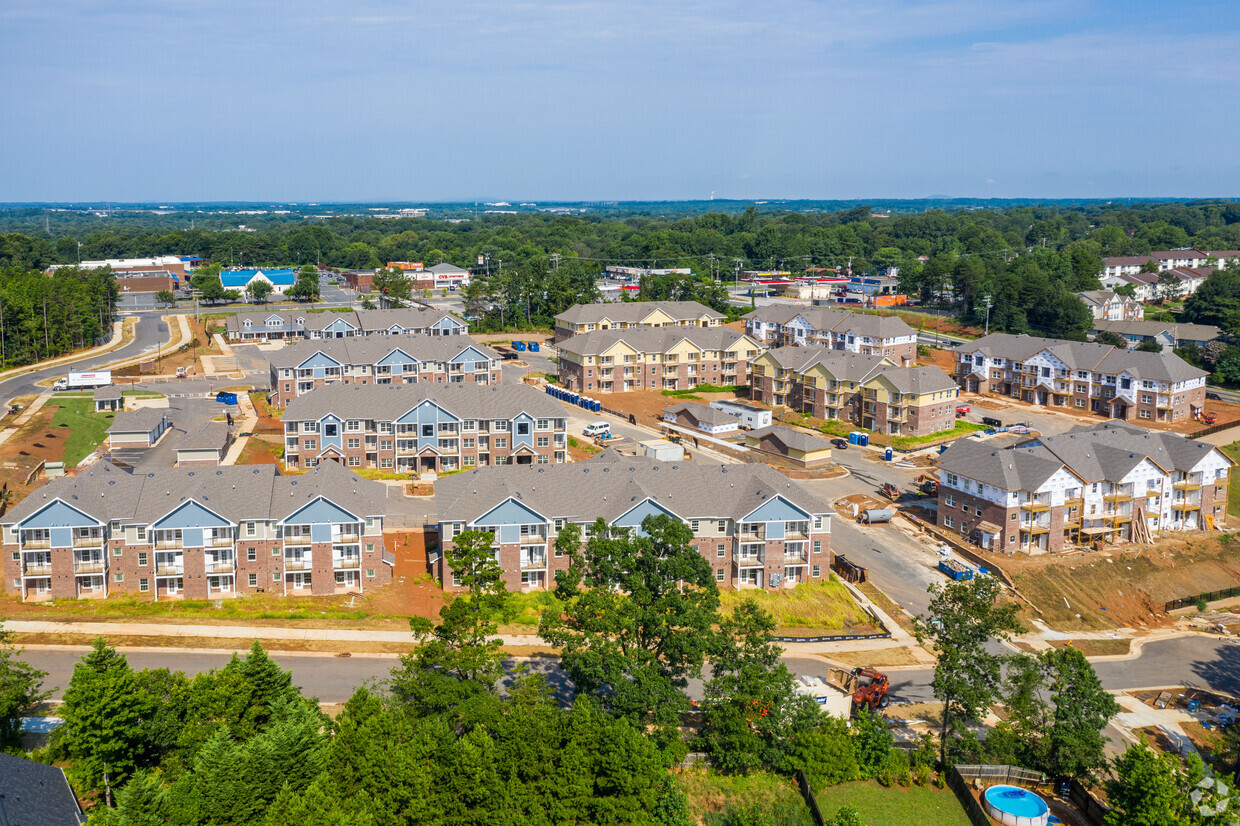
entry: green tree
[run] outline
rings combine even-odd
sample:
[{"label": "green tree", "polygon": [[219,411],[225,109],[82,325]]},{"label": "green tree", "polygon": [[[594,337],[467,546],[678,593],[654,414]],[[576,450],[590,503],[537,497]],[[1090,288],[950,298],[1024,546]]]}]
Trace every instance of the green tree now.
[{"label": "green tree", "polygon": [[863,705],[854,716],[852,723],[852,732],[857,762],[862,779],[871,779],[877,776],[882,767],[886,764],[894,744],[894,739],[886,719],[880,714]]},{"label": "green tree", "polygon": [[1188,812],[1188,800],[1182,789],[1178,761],[1173,756],[1154,752],[1144,740],[1132,746],[1114,762],[1115,779],[1106,782],[1107,798],[1111,808],[1106,817],[1106,826],[1191,826],[1195,822]]},{"label": "green tree", "polygon": [[1141,342],[1134,349],[1140,352],[1150,352],[1157,353],[1162,352],[1163,349],[1161,344],[1157,341],[1153,339],[1149,339]]},{"label": "green tree", "polygon": [[167,307],[172,307],[176,302],[176,295],[170,290],[158,290],[154,296],[156,301],[163,304]]},{"label": "green tree", "polygon": [[610,528],[600,519],[593,526],[583,551],[558,542],[556,548],[570,557],[567,571],[557,572],[556,594],[565,604],[564,612],[543,614],[539,636],[561,650],[561,664],[580,693],[596,696],[603,706],[640,727],[655,725],[659,740],[674,760],[684,747],[677,734],[678,713],[689,707],[684,690],[689,678],[697,676],[713,643],[713,630],[718,618],[719,595],[710,563],[694,548],[692,531],[680,520],[661,514],[644,518],[639,529]]},{"label": "green tree", "polygon": [[839,808],[831,820],[829,821],[828,826],[864,826],[861,816],[860,811],[854,807],[845,805]]},{"label": "green tree", "polygon": [[286,297],[296,300],[313,301],[319,299],[319,282],[317,270],[310,266],[302,268],[297,277],[293,286],[286,291]]},{"label": "green tree", "polygon": [[1093,668],[1078,648],[1068,647],[1044,652],[1039,657],[1049,678],[1049,689],[1053,710],[1048,737],[1049,742],[1047,769],[1051,775],[1072,777],[1085,781],[1091,780],[1106,764],[1105,748],[1106,742],[1102,732],[1120,708],[1111,695],[1104,690]]},{"label": "green tree", "polygon": [[716,766],[728,772],[745,772],[757,767],[776,763],[786,738],[797,731],[810,727],[819,715],[814,699],[796,694],[793,677],[782,660],[782,649],[772,640],[776,624],[773,617],[750,598],[742,602],[719,625],[716,648],[711,657],[712,678],[706,683],[702,726],[698,738]]},{"label": "green tree", "polygon": [[1170,270],[1159,273],[1157,282],[1158,286],[1158,297],[1160,302],[1177,299],[1183,294],[1185,286],[1183,281]]},{"label": "green tree", "polygon": [[1117,348],[1124,349],[1128,346],[1125,339],[1117,333],[1107,330],[1102,330],[1095,334],[1094,340],[1096,343],[1109,345]]},{"label": "green tree", "polygon": [[412,287],[409,280],[400,268],[380,268],[375,270],[372,282],[372,290],[379,295],[379,299],[385,307],[401,308],[409,304],[412,296]]},{"label": "green tree", "polygon": [[445,560],[453,575],[467,590],[467,594],[451,599],[440,611],[438,625],[423,617],[411,618],[410,625],[419,642],[417,650],[401,657],[401,666],[393,672],[391,682],[393,696],[423,713],[447,710],[480,693],[493,694],[495,682],[503,675],[502,641],[497,637],[498,623],[509,597],[503,573],[493,550],[494,536],[493,532],[473,530],[458,534],[444,549]]},{"label": "green tree", "polygon": [[933,643],[937,659],[932,686],[934,694],[944,705],[940,730],[940,760],[948,766],[949,741],[967,731],[967,726],[980,721],[1000,690],[1006,656],[989,649],[993,643],[1006,641],[1021,628],[1016,618],[1016,605],[998,605],[1001,586],[995,577],[986,577],[969,581],[930,585],[929,617],[917,616],[914,626],[919,643]]},{"label": "green tree", "polygon": [[72,772],[79,782],[79,788],[94,789],[103,788],[107,805],[111,806],[113,789],[122,784],[139,763],[144,751],[144,725],[151,712],[144,695],[138,690],[134,675],[123,655],[119,654],[101,638],[97,638],[90,653],[76,665],[61,707],[64,723],[56,732],[56,741],[73,761]]},{"label": "green tree", "polygon": [[20,748],[22,719],[51,694],[41,690],[43,678],[47,676],[46,672],[36,669],[19,659],[22,651],[12,644],[13,633],[4,629],[0,621],[0,751],[8,752]]},{"label": "green tree", "polygon": [[164,826],[169,822],[166,793],[159,778],[147,770],[138,770],[116,794],[116,809],[104,809],[92,812],[89,819],[90,826]]},{"label": "green tree", "polygon": [[246,287],[245,291],[254,303],[258,304],[265,303],[274,290],[272,284],[262,279],[254,279]]},{"label": "green tree", "polygon": [[795,733],[786,746],[785,769],[803,771],[812,789],[820,789],[824,787],[858,779],[860,775],[856,752],[856,740],[851,736],[846,721],[830,715],[822,715],[818,725],[811,729]]}]

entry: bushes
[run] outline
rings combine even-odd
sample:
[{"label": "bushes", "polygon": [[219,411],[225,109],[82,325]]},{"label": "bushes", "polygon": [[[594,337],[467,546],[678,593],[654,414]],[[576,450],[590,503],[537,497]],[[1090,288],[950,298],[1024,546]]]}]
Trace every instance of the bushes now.
[{"label": "bushes", "polygon": [[857,779],[860,775],[854,741],[844,721],[834,716],[824,716],[822,725],[797,735],[791,740],[786,753],[787,769],[794,771],[798,768],[804,772],[811,788],[817,789]]}]

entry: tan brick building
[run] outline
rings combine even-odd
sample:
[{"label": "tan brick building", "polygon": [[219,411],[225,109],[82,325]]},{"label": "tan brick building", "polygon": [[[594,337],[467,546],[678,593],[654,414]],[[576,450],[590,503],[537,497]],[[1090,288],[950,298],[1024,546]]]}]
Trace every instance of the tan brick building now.
[{"label": "tan brick building", "polygon": [[598,331],[575,336],[559,344],[559,380],[570,390],[587,393],[606,393],[656,389],[684,389],[702,385],[745,385],[748,381],[749,362],[761,352],[761,347],[746,335],[726,327],[702,328],[643,328]]},{"label": "tan brick building", "polygon": [[676,327],[717,327],[722,325],[725,315],[695,301],[650,301],[646,302],[611,302],[574,306],[555,317],[555,342],[558,343],[574,336],[597,331]]},{"label": "tan brick building", "polygon": [[828,349],[889,358],[898,365],[910,366],[916,358],[917,333],[898,317],[872,315],[835,307],[820,307],[810,308],[773,305],[752,311],[744,316],[747,333],[756,341],[766,346],[820,346]]}]

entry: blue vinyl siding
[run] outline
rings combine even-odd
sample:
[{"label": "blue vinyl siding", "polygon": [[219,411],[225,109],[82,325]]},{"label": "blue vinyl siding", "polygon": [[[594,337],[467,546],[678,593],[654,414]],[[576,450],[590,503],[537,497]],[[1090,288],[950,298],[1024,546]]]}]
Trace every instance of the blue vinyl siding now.
[{"label": "blue vinyl siding", "polygon": [[52,502],[19,524],[20,529],[37,529],[61,527],[73,527],[96,526],[103,524],[98,520],[59,500]]},{"label": "blue vinyl siding", "polygon": [[158,530],[165,530],[201,527],[223,527],[231,525],[228,521],[218,516],[196,502],[190,501],[184,503],[166,516],[155,522],[152,527]]},{"label": "blue vinyl siding", "polygon": [[648,499],[640,503],[616,519],[612,524],[618,527],[639,527],[646,516],[653,515],[666,515],[676,519],[681,519],[678,515]]},{"label": "blue vinyl siding", "polygon": [[477,519],[473,524],[480,528],[491,528],[505,525],[540,524],[547,522],[546,518],[522,504],[512,499],[508,499]]},{"label": "blue vinyl siding", "polygon": [[322,498],[317,498],[282,521],[283,524],[309,524],[322,523],[326,524],[341,523],[354,523],[363,520],[331,502]]},{"label": "blue vinyl siding", "polygon": [[768,522],[802,521],[811,519],[810,514],[793,505],[782,497],[776,496],[765,503],[744,517],[743,522]]}]

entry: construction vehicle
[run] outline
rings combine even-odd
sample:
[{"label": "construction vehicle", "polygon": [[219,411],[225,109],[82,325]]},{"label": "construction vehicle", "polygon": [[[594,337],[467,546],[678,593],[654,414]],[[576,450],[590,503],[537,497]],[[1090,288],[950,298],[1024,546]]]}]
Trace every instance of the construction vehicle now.
[{"label": "construction vehicle", "polygon": [[901,495],[899,488],[894,484],[886,482],[881,484],[880,489],[883,494],[893,501],[897,501]]},{"label": "construction vehicle", "polygon": [[885,708],[888,704],[889,679],[886,674],[871,668],[857,667],[850,670],[830,668],[826,680],[827,684],[832,686],[851,696],[853,713],[863,705],[871,710]]},{"label": "construction vehicle", "polygon": [[1217,421],[1217,416],[1215,413],[1205,412],[1203,418],[1204,424],[1209,425],[1214,425]]},{"label": "construction vehicle", "polygon": [[683,438],[680,433],[670,432],[666,432],[665,438],[670,442],[674,444],[678,445],[682,444]]},{"label": "construction vehicle", "polygon": [[921,493],[928,496],[936,496],[938,492],[939,482],[937,478],[930,474],[921,474],[914,480],[914,484],[917,490]]}]

